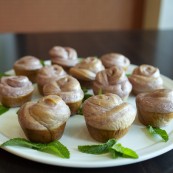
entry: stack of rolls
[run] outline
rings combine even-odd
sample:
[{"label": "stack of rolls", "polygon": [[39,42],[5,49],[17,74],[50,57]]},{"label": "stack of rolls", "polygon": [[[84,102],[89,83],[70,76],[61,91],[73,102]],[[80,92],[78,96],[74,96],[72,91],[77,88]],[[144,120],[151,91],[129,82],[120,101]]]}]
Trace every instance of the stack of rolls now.
[{"label": "stack of rolls", "polygon": [[52,64],[56,64],[61,66],[67,71],[72,67],[76,65],[79,61],[77,54],[77,51],[73,48],[69,47],[55,46],[54,47],[53,46],[49,52],[50,57]]},{"label": "stack of rolls", "polygon": [[100,60],[96,57],[88,57],[84,59],[82,59],[82,61],[75,66],[70,69],[70,74],[77,79],[78,79],[81,84],[81,86],[88,87],[86,88],[91,88],[93,84],[94,79],[95,81],[96,74],[100,71],[101,71],[105,69],[101,61],[102,60]]},{"label": "stack of rolls", "polygon": [[40,69],[37,74],[36,80],[38,87],[38,89],[41,95],[43,95],[43,88],[45,84],[55,80],[57,80],[66,76],[67,76],[67,74],[61,66],[57,65],[48,65],[50,66],[46,66]]},{"label": "stack of rolls", "polygon": [[93,83],[93,90],[95,95],[99,94],[100,89],[102,93],[112,93],[116,94],[122,98],[123,100],[128,98],[129,95],[132,89],[132,86],[125,74],[124,70],[121,68],[114,66],[113,66],[109,68],[101,71],[97,73],[96,77]]},{"label": "stack of rolls", "polygon": [[83,97],[84,99],[84,94],[82,88],[81,90],[80,82],[79,84],[78,80],[71,76],[67,76],[58,80],[52,81],[48,83],[43,87],[43,91],[44,95],[57,95],[61,97],[69,107],[71,111],[71,115],[76,114],[82,103]]}]

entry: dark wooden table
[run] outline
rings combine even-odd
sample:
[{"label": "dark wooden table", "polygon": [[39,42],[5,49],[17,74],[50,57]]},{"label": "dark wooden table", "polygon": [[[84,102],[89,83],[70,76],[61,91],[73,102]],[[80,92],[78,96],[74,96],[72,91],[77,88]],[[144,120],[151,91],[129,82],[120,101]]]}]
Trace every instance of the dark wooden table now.
[{"label": "dark wooden table", "polygon": [[[127,56],[131,61],[131,63],[139,65],[142,64],[150,64],[158,67],[163,75],[165,75],[172,79],[173,79],[173,30],[167,31],[126,31],[104,32],[91,32],[69,33],[44,33],[22,34],[0,34],[0,72],[4,72],[12,68],[13,63],[19,58],[25,55],[33,55],[41,59],[49,59],[48,52],[52,46],[57,45],[74,47],[77,50],[80,57],[95,56],[100,56],[105,53],[112,52],[118,52]],[[39,163],[24,159],[9,153],[1,149],[0,150],[0,173],[5,173],[9,172],[18,173],[42,173],[47,172],[51,173],[56,172],[88,172],[94,173],[115,172],[122,172],[132,173],[136,172],[145,173],[173,173],[173,150],[151,159],[137,163],[129,165],[115,167],[86,169],[82,168],[73,168],[57,166],[53,166]]]}]

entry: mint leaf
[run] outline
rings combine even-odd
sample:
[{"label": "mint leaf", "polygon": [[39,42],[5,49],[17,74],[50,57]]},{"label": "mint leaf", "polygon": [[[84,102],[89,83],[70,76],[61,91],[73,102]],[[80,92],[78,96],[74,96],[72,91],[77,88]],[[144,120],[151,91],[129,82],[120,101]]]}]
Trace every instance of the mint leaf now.
[{"label": "mint leaf", "polygon": [[116,151],[110,148],[109,151],[111,155],[114,159],[119,157],[119,156],[118,152],[114,152]]},{"label": "mint leaf", "polygon": [[1,147],[10,146],[21,146],[37,150],[43,152],[44,152],[55,155],[62,158],[70,158],[70,153],[68,149],[62,144],[58,141],[56,140],[52,142],[45,144],[41,143],[37,143],[31,142],[25,139],[21,138],[15,138],[11,139],[2,144]]},{"label": "mint leaf", "polygon": [[39,151],[46,152],[50,154],[52,154],[58,156],[62,158],[70,158],[70,154],[67,148],[62,144],[58,141],[54,141],[48,144],[43,145],[39,150]]},{"label": "mint leaf", "polygon": [[94,95],[88,93],[88,89],[86,87],[82,87],[82,89],[84,93],[84,97],[82,101],[83,102],[90,97]]},{"label": "mint leaf", "polygon": [[109,152],[109,148],[115,144],[116,142],[116,140],[114,139],[109,139],[111,140],[107,140],[109,141],[103,144],[97,145],[90,145],[78,146],[78,150],[84,153],[93,154],[101,154]]},{"label": "mint leaf", "polygon": [[131,76],[131,74],[126,74],[127,77]]},{"label": "mint leaf", "polygon": [[2,105],[0,105],[0,115],[1,115],[8,111],[9,109],[9,108]]},{"label": "mint leaf", "polygon": [[90,97],[94,95],[91,94],[84,94],[83,102]]},{"label": "mint leaf", "polygon": [[77,109],[77,114],[82,115],[83,115],[82,106],[82,104],[78,110]]},{"label": "mint leaf", "polygon": [[123,147],[120,143],[116,144],[116,140],[115,139],[112,139],[108,140],[108,142],[98,145],[90,145],[78,146],[78,150],[84,153],[93,154],[100,154],[109,153],[107,152],[111,153],[112,157],[115,158],[119,157],[130,158],[138,158],[138,154],[134,151],[132,149]]},{"label": "mint leaf", "polygon": [[123,147],[119,142],[118,144],[114,144],[110,149],[112,150],[111,153],[113,154],[113,158],[117,158],[118,156],[126,158],[138,158],[138,156],[136,152],[129,148],[127,148]]},{"label": "mint leaf", "polygon": [[11,139],[5,142],[1,145],[2,147],[7,146],[22,146],[35,149],[38,149],[40,147],[37,147],[38,144],[31,143],[31,142],[25,139],[21,138],[15,138]]},{"label": "mint leaf", "polygon": [[150,134],[154,136],[157,135],[159,135],[166,143],[169,139],[169,137],[166,131],[162,129],[154,127],[153,127],[150,125],[149,125],[146,127]]},{"label": "mint leaf", "polygon": [[11,76],[9,74],[1,73],[0,74],[0,78],[6,76]]},{"label": "mint leaf", "polygon": [[84,93],[84,94],[88,92],[88,89],[85,87],[81,87]]},{"label": "mint leaf", "polygon": [[[88,94],[84,94],[84,99],[83,97],[82,104],[85,100],[92,96],[94,95]],[[81,105],[77,111],[77,114],[82,115],[83,115],[82,106],[82,105],[81,103]]]},{"label": "mint leaf", "polygon": [[46,66],[44,60],[40,60],[40,64],[41,63],[43,67]]},{"label": "mint leaf", "polygon": [[78,57],[78,61],[81,62],[83,59],[83,57]]}]

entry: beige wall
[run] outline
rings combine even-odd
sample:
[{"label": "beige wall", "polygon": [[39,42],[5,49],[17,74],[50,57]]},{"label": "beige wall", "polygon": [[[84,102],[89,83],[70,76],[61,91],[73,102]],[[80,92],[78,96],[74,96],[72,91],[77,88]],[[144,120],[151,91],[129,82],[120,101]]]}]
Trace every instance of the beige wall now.
[{"label": "beige wall", "polygon": [[145,0],[144,10],[144,14],[143,27],[145,29],[173,29],[173,0],[155,0],[153,1],[149,0]]},{"label": "beige wall", "polygon": [[144,15],[143,25],[144,29],[157,29],[159,25],[160,8],[161,6],[161,0],[145,0]]},{"label": "beige wall", "polygon": [[0,32],[34,32],[63,31],[94,31],[99,30],[99,31],[123,29],[132,29],[141,27],[142,14],[143,4],[143,0],[0,0]]}]

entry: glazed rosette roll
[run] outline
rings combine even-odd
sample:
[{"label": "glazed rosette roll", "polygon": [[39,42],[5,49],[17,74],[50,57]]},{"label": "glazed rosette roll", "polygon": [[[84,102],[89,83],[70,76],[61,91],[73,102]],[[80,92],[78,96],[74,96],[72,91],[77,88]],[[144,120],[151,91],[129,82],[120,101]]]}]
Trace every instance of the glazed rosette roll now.
[{"label": "glazed rosette roll", "polygon": [[39,69],[42,68],[42,65],[39,59],[33,56],[25,56],[21,58],[15,62],[13,67],[16,75],[20,75],[27,76],[31,82],[35,83],[36,81],[36,76]]},{"label": "glazed rosette roll", "polygon": [[113,138],[117,139],[122,137],[125,135],[135,119],[136,115],[136,110],[133,106],[126,102],[123,102],[121,98],[118,95],[110,93],[106,93],[108,94],[105,94],[93,96],[87,99],[83,104],[83,114],[85,118],[87,128],[92,138],[100,142],[105,142],[109,139]]},{"label": "glazed rosette roll", "polygon": [[105,67],[105,68],[109,68],[113,66],[116,66],[121,68],[125,70],[127,70],[130,64],[130,60],[126,57],[123,55],[119,53],[107,53],[109,54],[105,54],[101,56],[101,60],[103,64]]},{"label": "glazed rosette roll", "polygon": [[169,121],[173,119],[173,90],[167,89],[160,89],[147,93],[142,93],[136,96],[136,103],[138,114],[139,119],[141,123],[147,126],[148,125],[150,125],[154,127],[160,127],[165,126],[167,125]]},{"label": "glazed rosette roll", "polygon": [[7,77],[2,77],[0,81],[0,100],[3,105],[9,107],[16,107],[20,106],[26,102],[30,100],[31,100],[32,94],[34,90],[34,87],[33,87],[31,82],[29,81],[28,77],[24,76],[9,76]]},{"label": "glazed rosette roll", "polygon": [[96,74],[100,71],[105,69],[100,59],[99,59],[95,57],[88,57],[84,59],[74,67],[70,69],[70,74],[74,77],[78,79],[81,85],[81,86],[85,86],[86,87],[91,88],[94,80],[95,80]]},{"label": "glazed rosette roll", "polygon": [[70,76],[66,76],[66,77],[60,79],[46,84],[43,89],[44,96],[45,95],[52,95],[52,94],[60,96],[65,102],[69,107],[72,115],[75,114],[80,107],[81,106],[84,95],[83,90],[81,88],[80,84],[76,78]]},{"label": "glazed rosette roll", "polygon": [[58,46],[54,46],[49,52],[50,57],[52,64],[56,64],[61,66],[66,70],[68,71],[69,69],[70,68],[74,66],[78,63],[78,59],[77,52],[76,50],[70,47],[64,47]]},{"label": "glazed rosette roll", "polygon": [[124,100],[125,99],[128,97],[132,89],[132,86],[125,74],[124,70],[121,68],[115,67],[117,66],[112,66],[111,68],[103,70],[97,73],[96,77],[93,83],[93,90],[95,95],[99,94],[100,90],[102,94],[103,93],[112,93],[116,94]]},{"label": "glazed rosette roll", "polygon": [[39,92],[42,96],[43,94],[43,87],[45,84],[55,80],[57,80],[66,76],[67,76],[67,74],[61,66],[57,65],[48,65],[50,66],[46,66],[42,68],[38,71],[36,80],[38,87]]},{"label": "glazed rosette roll", "polygon": [[35,142],[48,143],[57,139],[60,139],[63,135],[67,120],[69,119],[70,115],[70,109],[60,97],[55,95],[48,95],[50,96],[43,97],[35,103],[36,102],[28,102],[23,105],[19,110],[17,113],[18,115],[18,121],[26,136],[30,141]]},{"label": "glazed rosette roll", "polygon": [[132,89],[133,93],[137,95],[137,94],[145,92],[149,92],[154,90],[163,88],[163,81],[161,77],[159,69],[153,66],[144,64],[137,67],[135,68],[131,76],[129,76],[129,81],[130,81],[132,85]]}]

